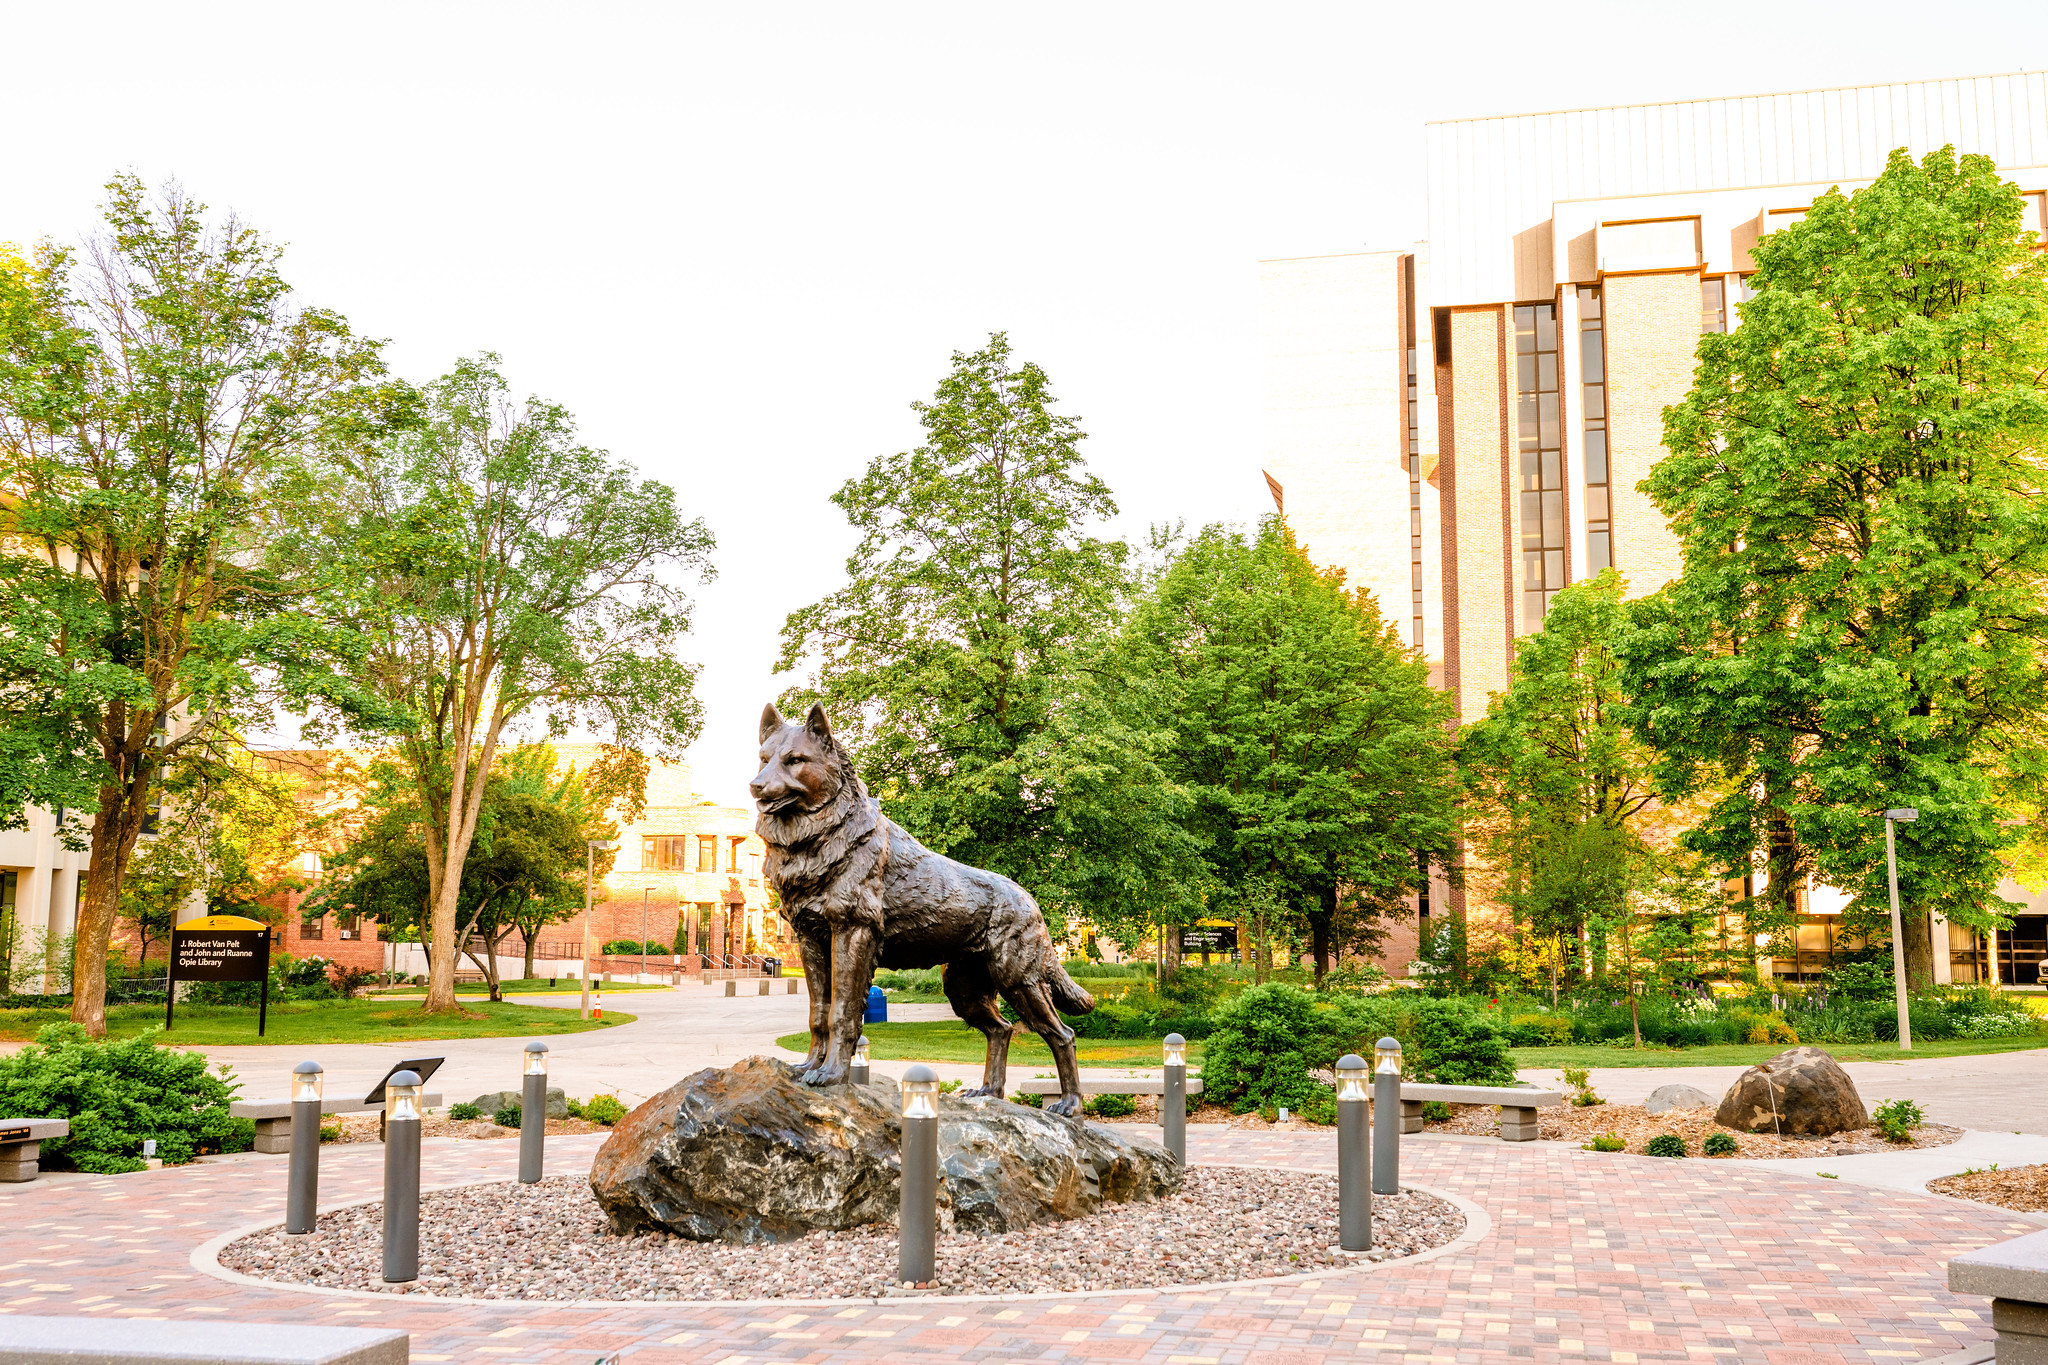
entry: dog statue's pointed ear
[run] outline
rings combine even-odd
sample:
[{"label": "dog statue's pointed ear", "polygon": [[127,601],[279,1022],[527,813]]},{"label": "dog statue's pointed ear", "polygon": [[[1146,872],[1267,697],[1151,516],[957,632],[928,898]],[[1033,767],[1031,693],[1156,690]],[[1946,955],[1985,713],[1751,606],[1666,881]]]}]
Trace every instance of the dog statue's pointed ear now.
[{"label": "dog statue's pointed ear", "polygon": [[821,741],[830,741],[831,734],[827,718],[821,704],[814,704],[806,716],[806,728]]},{"label": "dog statue's pointed ear", "polygon": [[784,718],[772,702],[765,706],[760,721],[759,740],[763,743],[784,725]]}]

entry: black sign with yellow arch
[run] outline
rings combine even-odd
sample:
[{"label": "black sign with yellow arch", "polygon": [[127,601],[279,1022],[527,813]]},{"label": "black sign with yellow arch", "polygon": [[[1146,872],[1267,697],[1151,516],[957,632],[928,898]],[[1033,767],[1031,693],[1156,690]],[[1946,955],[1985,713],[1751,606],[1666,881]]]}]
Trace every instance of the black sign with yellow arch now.
[{"label": "black sign with yellow arch", "polygon": [[258,1036],[262,1037],[267,1023],[267,994],[270,960],[271,933],[269,927],[257,921],[237,916],[209,915],[178,924],[172,930],[165,1029],[172,1028],[176,986],[179,981],[260,981]]}]

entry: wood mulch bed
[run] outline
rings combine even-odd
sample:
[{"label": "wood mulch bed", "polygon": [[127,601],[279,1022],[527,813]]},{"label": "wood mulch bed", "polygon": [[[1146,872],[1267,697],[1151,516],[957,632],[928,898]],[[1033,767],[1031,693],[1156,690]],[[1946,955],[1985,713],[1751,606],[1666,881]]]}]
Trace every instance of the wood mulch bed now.
[{"label": "wood mulch bed", "polygon": [[[1699,1155],[1702,1141],[1712,1132],[1729,1132],[1738,1142],[1737,1156],[1747,1158],[1813,1157],[1943,1146],[1954,1142],[1963,1134],[1960,1128],[1929,1124],[1914,1129],[1911,1143],[1893,1143],[1871,1128],[1818,1137],[1741,1132],[1716,1125],[1708,1109],[1672,1110],[1652,1117],[1641,1105],[1609,1104],[1582,1107],[1566,1105],[1538,1109],[1540,1137],[1586,1144],[1609,1132],[1625,1141],[1627,1152],[1640,1153],[1653,1137],[1673,1132],[1685,1140],[1689,1154]],[[1430,1124],[1427,1131],[1473,1135],[1496,1133],[1499,1116],[1494,1106],[1454,1106],[1451,1120]]]},{"label": "wood mulch bed", "polygon": [[[441,1114],[428,1113],[421,1118],[422,1139],[446,1137],[485,1140],[509,1139],[518,1137],[519,1129],[499,1126],[487,1118],[458,1121]],[[375,1143],[379,1141],[378,1114],[327,1115],[324,1126],[340,1128],[340,1135],[331,1141],[343,1143]],[[548,1119],[545,1129],[550,1136],[577,1134],[604,1131],[603,1126],[585,1119]]]},{"label": "wood mulch bed", "polygon": [[1991,1168],[1950,1175],[1927,1182],[1926,1187],[1930,1192],[2025,1212],[2048,1212],[2048,1165],[2036,1164],[2003,1169]]}]

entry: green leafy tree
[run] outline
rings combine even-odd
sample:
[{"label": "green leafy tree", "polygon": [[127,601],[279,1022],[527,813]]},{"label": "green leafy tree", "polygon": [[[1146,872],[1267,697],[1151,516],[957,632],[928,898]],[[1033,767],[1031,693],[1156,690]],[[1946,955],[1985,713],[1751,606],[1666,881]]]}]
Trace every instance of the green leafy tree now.
[{"label": "green leafy tree", "polygon": [[284,570],[273,552],[279,491],[312,442],[335,426],[374,427],[405,408],[404,390],[384,384],[378,344],[355,337],[333,312],[293,308],[276,247],[231,217],[209,230],[203,207],[173,187],[153,201],[133,176],[108,184],[107,235],[91,243],[83,261],[54,246],[0,258],[0,828],[20,825],[27,804],[89,812],[89,863],[73,951],[73,1019],[94,1035],[103,1034],[106,960],[125,876],[168,771],[199,772],[227,764],[238,732],[267,721],[277,699],[297,707],[322,694],[340,710],[358,711],[362,700],[348,682],[352,640],[304,612],[306,582]]},{"label": "green leafy tree", "polygon": [[1093,533],[1116,509],[1108,487],[1083,467],[1078,419],[1055,414],[1048,376],[1035,364],[1013,362],[1007,338],[997,333],[978,353],[958,354],[931,402],[913,403],[927,441],[910,452],[878,457],[832,497],[862,537],[847,565],[847,586],[786,618],[778,672],[811,666],[810,684],[785,691],[780,703],[793,714],[821,702],[886,812],[934,849],[1016,879],[1035,893],[1055,927],[1077,912],[1108,922],[1135,918],[1172,883],[1162,851],[1172,845],[1172,794],[1161,786],[1150,732],[1132,728],[1130,714],[1094,690],[1087,664],[1114,628],[1129,585],[1126,545]]},{"label": "green leafy tree", "polygon": [[1882,810],[1916,805],[1920,822],[1900,828],[1899,868],[1910,976],[1932,980],[1931,909],[1979,930],[1998,923],[2005,907],[1993,890],[2016,831],[2003,822],[2002,781],[2041,770],[2048,509],[2040,499],[2048,410],[2048,261],[2022,232],[2022,198],[1987,159],[1942,149],[1916,163],[1900,150],[1868,189],[1821,196],[1803,222],[1763,238],[1755,249],[1757,291],[1732,333],[1702,337],[1694,388],[1666,417],[1667,455],[1645,483],[1685,548],[1685,573],[1641,605],[1623,654],[1637,732],[1662,751],[1661,784],[1675,794],[1711,783],[1724,792],[1691,840],[1697,849],[1741,875],[1763,849],[1770,897],[1785,920],[1805,871],[1856,894],[1855,908],[1874,929],[1886,916]]},{"label": "green leafy tree", "polygon": [[701,521],[684,521],[672,490],[578,442],[570,414],[538,399],[512,405],[494,355],[465,361],[426,389],[422,423],[383,440],[335,442],[307,501],[333,514],[307,526],[301,549],[308,563],[328,565],[330,609],[365,643],[367,685],[403,719],[392,732],[395,752],[419,801],[417,816],[427,876],[429,982],[424,1011],[452,1010],[463,873],[481,822],[487,781],[509,726],[537,719],[553,734],[578,724],[601,733],[612,748],[675,759],[702,728],[694,666],[677,656],[690,624],[690,601],[680,581],[692,572],[709,579],[712,537]]},{"label": "green leafy tree", "polygon": [[143,836],[122,887],[119,916],[135,930],[139,961],[147,962],[152,946],[167,946],[170,928],[189,914],[226,914],[272,923],[280,916],[273,903],[280,894],[305,888],[297,864],[307,833],[292,774],[267,769],[248,753],[170,784],[154,829]]},{"label": "green leafy tree", "polygon": [[[626,781],[599,764],[589,773],[572,768],[557,777],[555,750],[544,742],[504,750],[485,780],[477,832],[463,870],[457,902],[454,956],[467,956],[484,975],[493,999],[501,999],[497,960],[510,933],[522,935],[526,978],[534,976],[534,950],[540,929],[581,911],[588,839],[613,839],[619,829],[608,813],[607,801]],[[435,932],[420,794],[403,765],[381,761],[371,766],[365,788],[369,801],[355,809],[355,828],[327,861],[330,876],[300,908],[304,914],[338,913],[374,916],[388,938],[420,938],[432,952]]]},{"label": "green leafy tree", "polygon": [[1611,568],[1592,580],[1569,586],[1554,599],[1541,629],[1518,640],[1507,692],[1493,695],[1487,716],[1464,728],[1458,761],[1466,798],[1466,833],[1480,865],[1468,877],[1511,911],[1516,937],[1545,945],[1540,953],[1518,953],[1528,965],[1548,967],[1554,993],[1560,967],[1574,975],[1604,975],[1611,929],[1630,934],[1637,900],[1667,877],[1698,879],[1689,854],[1674,845],[1686,811],[1656,800],[1656,755],[1630,728],[1616,643],[1628,632],[1623,580]]},{"label": "green leafy tree", "polygon": [[1207,909],[1229,914],[1240,896],[1256,917],[1261,903],[1281,905],[1307,922],[1319,980],[1335,951],[1372,951],[1434,866],[1447,865],[1457,824],[1449,699],[1428,684],[1427,665],[1405,650],[1369,595],[1344,588],[1341,571],[1316,569],[1276,515],[1253,536],[1210,527],[1183,549],[1132,612],[1123,643],[1129,676],[1153,679],[1162,728],[1172,736],[1161,761],[1190,802],[1183,822],[1196,841],[1215,892]]}]

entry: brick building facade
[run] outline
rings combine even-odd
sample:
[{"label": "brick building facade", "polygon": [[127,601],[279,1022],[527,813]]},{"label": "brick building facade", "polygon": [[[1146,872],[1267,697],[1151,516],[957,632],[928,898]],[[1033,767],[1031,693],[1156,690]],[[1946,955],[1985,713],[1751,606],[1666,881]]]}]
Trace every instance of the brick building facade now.
[{"label": "brick building facade", "polygon": [[[1406,248],[1266,262],[1264,482],[1308,553],[1372,592],[1470,722],[1506,687],[1515,639],[1539,627],[1554,592],[1612,565],[1634,595],[1653,591],[1681,571],[1678,541],[1639,485],[1662,455],[1662,412],[1688,391],[1701,332],[1737,326],[1757,238],[1797,220],[1818,195],[1868,184],[1893,148],[1986,153],[2029,198],[2029,227],[2048,235],[2048,74],[2035,73],[1440,122],[1426,125],[1429,239]],[[2048,917],[1988,943],[1937,925],[1937,979],[1976,979],[1999,953],[2001,980],[2031,982],[2048,949]],[[1434,885],[1429,902],[1462,913],[1463,894]],[[1823,912],[1800,936],[1830,942]],[[1804,949],[1779,972],[1807,972]],[[1824,912],[1830,893],[1816,887],[1812,906]],[[2001,894],[2027,902],[2024,890],[2008,882]],[[2048,916],[2048,898],[2033,899],[2029,910]]]}]

